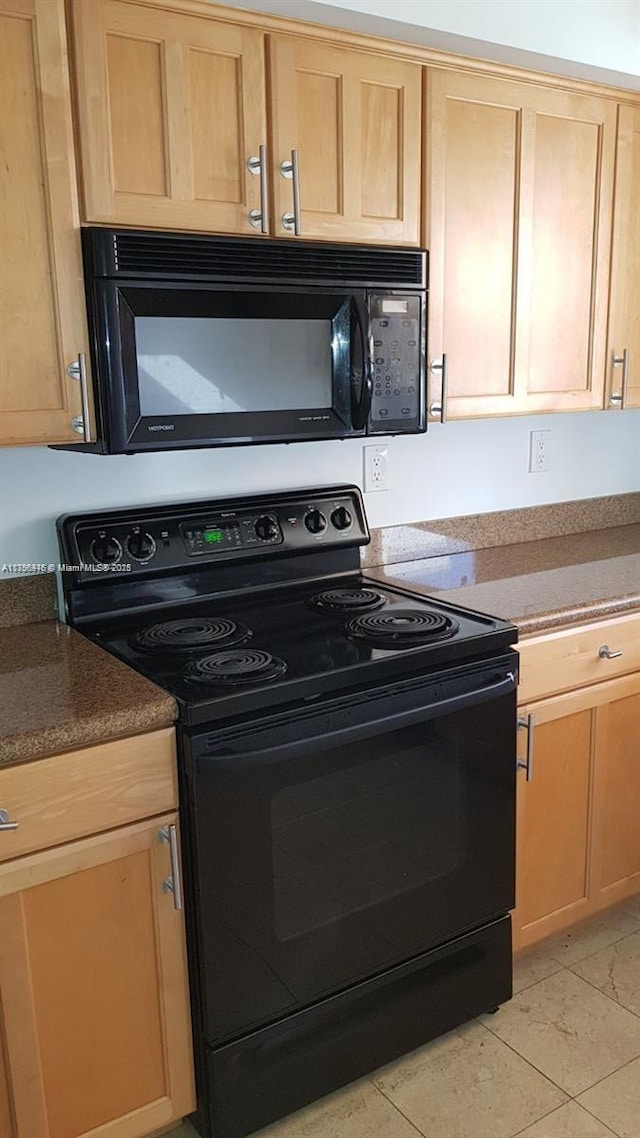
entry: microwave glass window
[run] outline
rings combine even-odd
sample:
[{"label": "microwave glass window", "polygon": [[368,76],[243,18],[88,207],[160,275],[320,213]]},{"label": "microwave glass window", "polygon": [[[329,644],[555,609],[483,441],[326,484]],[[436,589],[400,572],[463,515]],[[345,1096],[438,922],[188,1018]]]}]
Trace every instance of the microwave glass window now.
[{"label": "microwave glass window", "polygon": [[244,412],[326,408],[332,404],[332,326],[330,320],[161,317],[138,316],[134,320],[139,383],[140,413],[144,416],[164,416],[199,413],[216,414]]}]

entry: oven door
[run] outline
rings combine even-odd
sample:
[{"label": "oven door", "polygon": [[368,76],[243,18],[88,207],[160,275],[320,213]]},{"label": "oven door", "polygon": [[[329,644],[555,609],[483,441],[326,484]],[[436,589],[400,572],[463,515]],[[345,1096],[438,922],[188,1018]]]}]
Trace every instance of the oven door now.
[{"label": "oven door", "polygon": [[363,433],[371,403],[371,372],[365,291],[227,286],[180,285],[168,283],[95,281],[94,286],[93,323],[100,402],[108,450],[112,452],[341,437]]},{"label": "oven door", "polygon": [[361,693],[320,707],[196,737],[186,747],[190,810],[193,916],[202,1023],[205,1038],[212,1044],[282,1015],[420,953],[507,912],[514,904],[515,763],[517,656],[512,652],[489,664],[459,667],[421,681],[404,681],[385,689]]}]

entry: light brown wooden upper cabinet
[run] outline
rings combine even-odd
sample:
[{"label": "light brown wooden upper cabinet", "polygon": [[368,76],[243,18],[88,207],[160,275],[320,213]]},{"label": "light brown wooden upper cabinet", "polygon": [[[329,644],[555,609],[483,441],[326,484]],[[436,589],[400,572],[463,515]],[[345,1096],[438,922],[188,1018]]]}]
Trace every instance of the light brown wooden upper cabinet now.
[{"label": "light brown wooden upper cabinet", "polygon": [[[257,29],[220,21],[210,16],[114,0],[72,0],[85,221],[251,235],[263,233],[342,240],[418,244],[420,236],[421,66],[289,36],[269,37],[269,79],[265,73],[265,35]],[[296,177],[281,172],[281,163],[293,161]],[[271,138],[267,138],[267,100],[271,115]]]},{"label": "light brown wooden upper cabinet", "polygon": [[616,107],[606,99],[476,75],[431,69],[427,81],[427,184],[426,244],[430,251],[429,361],[432,366],[432,388],[439,401],[441,362],[445,355],[445,416],[464,417],[601,408],[603,404]]},{"label": "light brown wooden upper cabinet", "polygon": [[[420,236],[421,130],[421,68],[415,64],[323,44],[311,39],[277,36],[270,38],[270,98],[272,137],[274,236],[291,234],[296,212],[300,236],[337,240],[418,245]],[[293,162],[295,169],[283,175],[282,164]],[[296,177],[299,185],[298,202],[294,193]]]},{"label": "light brown wooden upper cabinet", "polygon": [[[81,441],[84,424],[71,422],[83,412],[82,388],[89,386],[68,375],[69,365],[88,367],[88,349],[67,62],[63,0],[0,0],[0,445]],[[91,426],[87,397],[85,404],[89,431]]]},{"label": "light brown wooden upper cabinet", "polygon": [[609,332],[607,360],[607,407],[640,407],[640,107],[621,105],[619,109],[616,168]]},{"label": "light brown wooden upper cabinet", "polygon": [[246,162],[260,157],[260,146],[266,144],[266,99],[263,34],[259,30],[220,22],[207,16],[109,0],[74,0],[72,7],[84,208],[84,221],[118,225],[206,231],[250,235],[261,231],[250,223],[250,212],[260,210],[260,176],[251,172]]}]

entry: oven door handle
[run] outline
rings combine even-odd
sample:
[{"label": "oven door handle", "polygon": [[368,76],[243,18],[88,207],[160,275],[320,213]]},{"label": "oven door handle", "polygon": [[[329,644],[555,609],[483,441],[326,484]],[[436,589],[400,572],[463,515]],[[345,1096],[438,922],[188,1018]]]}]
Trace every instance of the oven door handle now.
[{"label": "oven door handle", "polygon": [[352,425],[355,430],[363,430],[366,426],[370,411],[372,399],[372,385],[371,335],[368,312],[364,316],[363,309],[366,305],[355,296],[351,302],[352,311],[358,326],[361,343],[361,380],[360,391],[357,390],[357,374],[355,369],[351,366],[351,407]]},{"label": "oven door handle", "polygon": [[[200,756],[200,762],[203,758],[222,759],[241,759],[259,762],[294,757],[297,753],[304,754],[318,745],[340,746],[384,732],[401,729],[457,712],[467,710],[515,691],[518,682],[516,673],[509,671],[505,677],[484,687],[476,689],[423,706],[335,731],[330,731],[270,747],[256,750],[245,750],[241,739],[234,750],[221,744],[221,750],[212,750],[207,756]],[[516,719],[514,710],[514,741],[516,729]]]}]

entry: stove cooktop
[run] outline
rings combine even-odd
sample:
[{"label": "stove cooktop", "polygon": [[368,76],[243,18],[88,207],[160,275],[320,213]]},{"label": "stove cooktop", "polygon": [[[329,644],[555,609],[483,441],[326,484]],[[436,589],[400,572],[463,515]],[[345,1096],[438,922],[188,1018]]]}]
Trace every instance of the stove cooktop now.
[{"label": "stove cooktop", "polygon": [[88,632],[92,638],[180,700],[185,721],[195,723],[224,714],[301,699],[312,699],[323,693],[420,673],[441,664],[469,659],[507,646],[513,639],[511,628],[503,622],[370,581],[358,573],[346,581],[341,578],[215,600],[198,600],[161,612],[115,618]]},{"label": "stove cooktop", "polygon": [[65,516],[57,521],[62,562],[67,566],[61,581],[69,622],[178,699],[183,724],[202,724],[284,705],[291,706],[422,675],[427,671],[499,653],[517,640],[517,630],[504,622],[372,580],[361,573],[359,548],[370,540],[362,497],[356,486],[342,486],[221,500],[165,504]]}]

